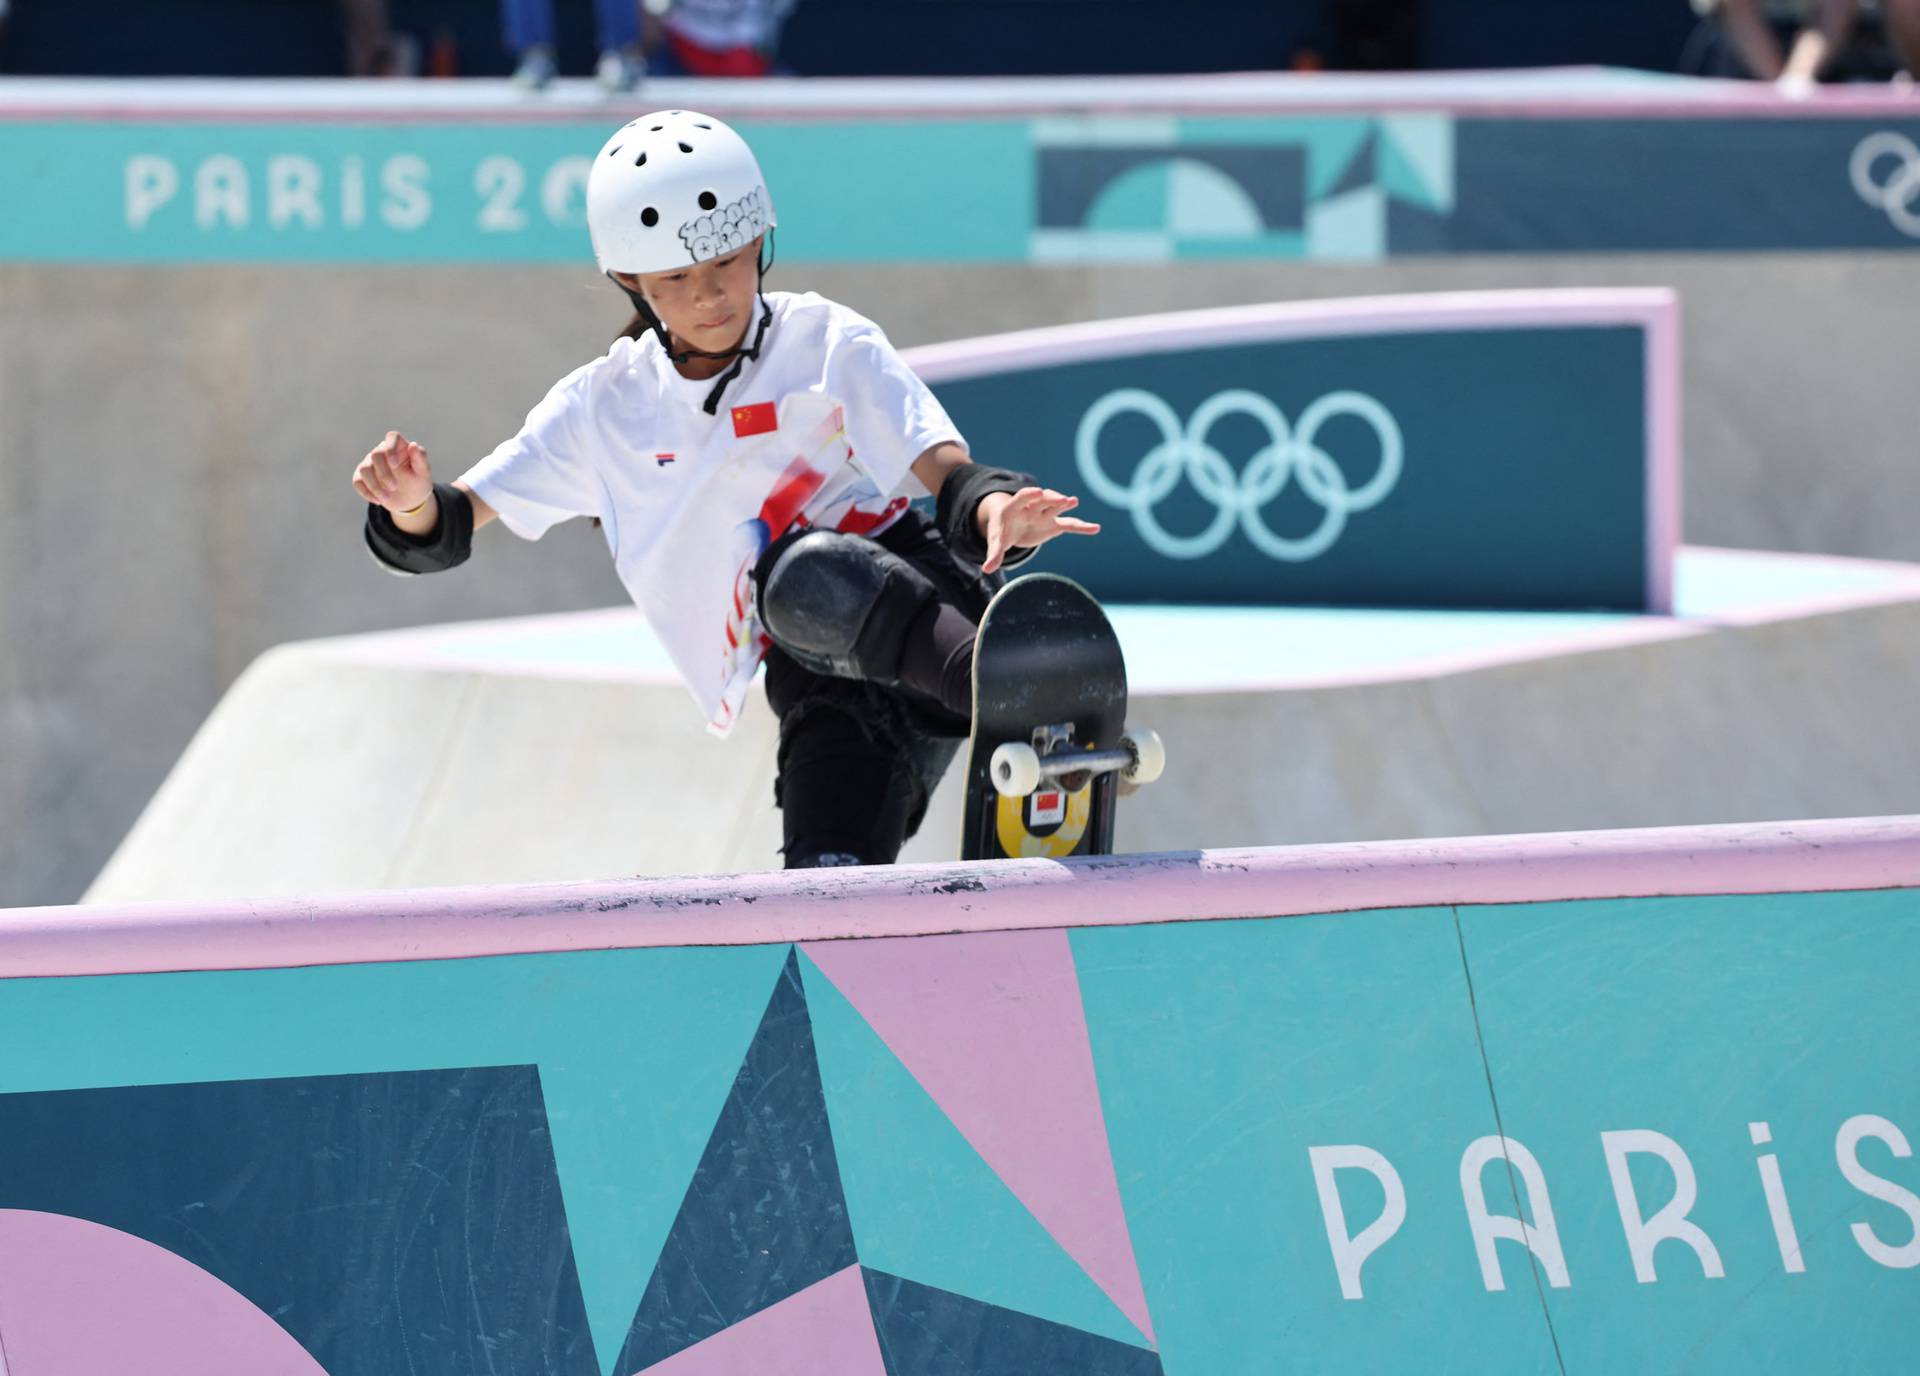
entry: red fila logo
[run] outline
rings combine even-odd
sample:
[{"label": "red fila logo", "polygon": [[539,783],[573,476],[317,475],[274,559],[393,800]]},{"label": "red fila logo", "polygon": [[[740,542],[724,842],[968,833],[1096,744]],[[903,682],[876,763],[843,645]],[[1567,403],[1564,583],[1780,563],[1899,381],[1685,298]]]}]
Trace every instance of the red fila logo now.
[{"label": "red fila logo", "polygon": [[772,401],[732,408],[731,415],[735,435],[742,438],[774,432],[778,427],[776,405]]},{"label": "red fila logo", "polygon": [[655,453],[654,456],[657,466],[663,467],[675,462],[675,454],[669,452],[667,453]]}]

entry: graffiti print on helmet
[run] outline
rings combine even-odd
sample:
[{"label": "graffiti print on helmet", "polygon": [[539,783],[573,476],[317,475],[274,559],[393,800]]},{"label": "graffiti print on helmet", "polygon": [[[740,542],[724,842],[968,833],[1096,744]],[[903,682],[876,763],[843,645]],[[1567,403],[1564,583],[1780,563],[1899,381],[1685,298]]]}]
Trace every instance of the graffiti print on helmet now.
[{"label": "graffiti print on helmet", "polygon": [[682,224],[677,232],[695,262],[703,262],[744,247],[765,230],[767,221],[760,188],[755,187],[737,201]]}]

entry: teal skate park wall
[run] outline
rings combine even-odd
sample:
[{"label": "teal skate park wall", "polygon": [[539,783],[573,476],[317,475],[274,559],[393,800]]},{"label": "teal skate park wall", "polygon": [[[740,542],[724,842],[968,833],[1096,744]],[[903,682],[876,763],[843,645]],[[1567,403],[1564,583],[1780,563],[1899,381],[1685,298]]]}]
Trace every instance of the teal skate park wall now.
[{"label": "teal skate park wall", "polygon": [[163,1376],[386,1371],[944,1376],[1035,1371],[1185,1375],[1292,1370],[1588,1373],[1783,1370],[1907,1371],[1920,1336],[1920,1093],[1905,1057],[1920,1031],[1909,983],[1920,956],[1920,819],[1911,818],[693,880],[403,894],[224,907],[0,911],[0,1339],[11,1376],[138,1370]]},{"label": "teal skate park wall", "polygon": [[907,355],[981,455],[1017,455],[1043,483],[1082,496],[1080,515],[1102,524],[1100,539],[1059,542],[1047,561],[1109,601],[1670,611],[1680,502],[1678,313],[1671,292],[1647,291],[1476,293],[1258,307],[1118,320],[926,347]]}]

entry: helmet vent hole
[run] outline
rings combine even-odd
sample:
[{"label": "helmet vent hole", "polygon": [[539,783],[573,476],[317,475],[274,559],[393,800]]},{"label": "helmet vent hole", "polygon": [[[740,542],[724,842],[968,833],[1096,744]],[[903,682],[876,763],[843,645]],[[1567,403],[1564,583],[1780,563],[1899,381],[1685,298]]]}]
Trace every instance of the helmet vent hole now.
[{"label": "helmet vent hole", "polygon": [[702,210],[711,211],[717,207],[717,196],[711,191],[702,191],[698,198],[698,204]]},{"label": "helmet vent hole", "polygon": [[656,207],[646,207],[641,213],[640,217],[642,224],[646,227],[651,228],[657,225],[660,217]]},{"label": "helmet vent hole", "polygon": [[647,160],[647,155],[645,151],[641,151],[636,157],[634,165],[637,167],[644,166]]},{"label": "helmet vent hole", "polygon": [[616,145],[608,151],[607,157],[611,157],[616,156],[621,150],[622,145]]},{"label": "helmet vent hole", "polygon": [[664,126],[655,125],[650,127],[650,132],[661,132]]},{"label": "helmet vent hole", "polygon": [[694,127],[704,130],[711,130],[713,126],[703,123],[696,123]]},{"label": "helmet vent hole", "polygon": [[680,142],[677,146],[682,153],[689,153],[693,152],[692,146],[684,142]]}]

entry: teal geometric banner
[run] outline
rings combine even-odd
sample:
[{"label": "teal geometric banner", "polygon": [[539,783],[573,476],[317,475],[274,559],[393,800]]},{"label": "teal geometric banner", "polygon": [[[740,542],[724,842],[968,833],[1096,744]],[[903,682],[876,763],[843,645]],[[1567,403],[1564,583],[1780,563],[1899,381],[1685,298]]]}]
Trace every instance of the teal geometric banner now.
[{"label": "teal geometric banner", "polygon": [[1920,1040],[1920,890],[1398,908],[1348,914],[724,947],[611,950],[390,964],[0,981],[0,1334],[12,1372],[124,1369],[252,1373],[541,1371],[586,1376],[786,1370],[888,1376],[1067,1371],[1095,1376],[1201,1376],[1268,1370],[1594,1372],[1817,1370],[1904,1373],[1920,1340],[1920,1088],[1904,1054]]},{"label": "teal geometric banner", "polygon": [[1039,203],[1031,248],[1035,261],[1164,260],[1260,257],[1367,260],[1438,247],[1454,200],[1454,120],[1444,113],[1376,117],[1147,117],[1130,120],[1045,120],[1033,126]]},{"label": "teal geometric banner", "polygon": [[[573,263],[591,267],[592,255],[584,218],[584,187],[592,157],[611,129],[599,123],[489,122],[368,124],[293,120],[261,123],[0,121],[0,183],[9,187],[9,212],[0,218],[0,261],[161,262]],[[1017,260],[1025,257],[1032,187],[1026,125],[1014,122],[740,126],[756,147],[776,196],[781,255],[818,261],[931,260]]]},{"label": "teal geometric banner", "polygon": [[[1229,259],[1375,260],[1414,253],[1920,249],[1920,121],[1913,118],[1636,118],[1549,111],[1536,118],[1415,110],[1288,115],[1097,114],[1014,117],[955,109],[950,115],[881,117],[844,111],[813,119],[742,118],[736,123],[758,151],[780,214],[782,249],[793,261],[1068,263]],[[352,117],[271,109],[263,119],[0,117],[0,180],[10,191],[0,226],[0,262],[589,262],[580,202],[588,163],[617,118]]]}]

